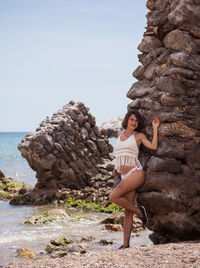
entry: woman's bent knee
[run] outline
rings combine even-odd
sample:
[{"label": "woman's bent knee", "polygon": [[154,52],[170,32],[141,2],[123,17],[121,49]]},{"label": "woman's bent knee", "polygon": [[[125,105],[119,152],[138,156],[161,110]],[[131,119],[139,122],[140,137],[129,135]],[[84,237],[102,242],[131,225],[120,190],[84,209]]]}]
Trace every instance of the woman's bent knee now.
[{"label": "woman's bent knee", "polygon": [[114,192],[110,193],[109,198],[110,201],[113,202],[115,201],[115,195],[112,193]]},{"label": "woman's bent knee", "polygon": [[109,196],[109,200],[114,203],[116,203],[116,201],[117,201],[119,197],[118,196],[115,192],[111,192]]}]

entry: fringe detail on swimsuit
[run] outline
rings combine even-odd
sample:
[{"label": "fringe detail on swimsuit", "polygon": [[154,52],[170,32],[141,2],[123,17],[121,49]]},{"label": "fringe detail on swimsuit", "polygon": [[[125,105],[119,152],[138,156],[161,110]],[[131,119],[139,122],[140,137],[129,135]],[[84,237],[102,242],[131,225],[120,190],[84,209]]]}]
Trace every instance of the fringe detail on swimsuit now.
[{"label": "fringe detail on swimsuit", "polygon": [[134,157],[130,156],[126,156],[122,155],[121,156],[117,156],[114,160],[114,164],[116,169],[119,173],[120,169],[120,167],[123,166],[130,166],[139,168],[141,165],[138,159]]}]

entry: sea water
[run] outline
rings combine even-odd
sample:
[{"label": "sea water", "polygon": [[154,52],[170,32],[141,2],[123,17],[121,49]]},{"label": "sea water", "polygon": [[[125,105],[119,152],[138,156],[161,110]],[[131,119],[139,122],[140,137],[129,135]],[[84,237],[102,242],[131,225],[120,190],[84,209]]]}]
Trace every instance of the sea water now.
[{"label": "sea water", "polygon": [[15,181],[19,181],[33,185],[37,182],[35,175],[36,173],[29,166],[26,160],[22,157],[20,152],[17,147],[20,142],[25,135],[29,133],[26,132],[0,132],[0,170],[3,172],[6,177],[10,177],[14,179]]}]

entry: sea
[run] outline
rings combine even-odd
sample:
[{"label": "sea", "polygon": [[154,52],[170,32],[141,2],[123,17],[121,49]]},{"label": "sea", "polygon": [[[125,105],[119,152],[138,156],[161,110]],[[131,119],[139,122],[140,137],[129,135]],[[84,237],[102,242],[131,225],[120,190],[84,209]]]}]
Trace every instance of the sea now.
[{"label": "sea", "polygon": [[22,157],[20,152],[17,147],[19,143],[20,143],[22,139],[29,132],[0,132],[0,170],[4,173],[6,177],[11,177],[16,181],[22,181],[29,184],[34,185],[36,184],[37,180],[35,176],[36,172],[32,170],[29,166],[27,160]]},{"label": "sea", "polygon": [[[17,249],[26,247],[31,248],[36,252],[38,257],[48,257],[48,255],[43,251],[51,239],[68,236],[78,239],[84,236],[94,236],[96,239],[89,244],[93,250],[97,249],[98,250],[114,250],[122,244],[123,236],[122,232],[111,232],[105,229],[103,224],[100,224],[101,221],[110,216],[110,214],[103,213],[99,213],[92,211],[86,211],[82,209],[63,207],[71,216],[72,220],[56,222],[52,222],[42,225],[25,225],[24,221],[32,216],[44,214],[50,209],[57,207],[59,206],[57,205],[30,206],[26,205],[16,206],[10,205],[8,201],[0,201],[0,264],[7,264],[11,262],[20,262],[20,260],[17,256]],[[22,157],[20,152],[17,147],[23,137],[29,132],[0,132],[0,169],[6,177],[10,177],[17,181],[23,182],[34,186],[36,184],[37,180],[35,176],[36,174],[29,166],[26,160]],[[138,237],[133,234],[131,238],[131,245],[136,246],[147,246],[152,244],[148,236],[152,232],[146,228]],[[99,243],[101,239],[112,240],[113,244],[111,245],[103,246]],[[112,138],[108,141],[114,146],[116,139]],[[78,218],[78,220],[73,219]]]}]

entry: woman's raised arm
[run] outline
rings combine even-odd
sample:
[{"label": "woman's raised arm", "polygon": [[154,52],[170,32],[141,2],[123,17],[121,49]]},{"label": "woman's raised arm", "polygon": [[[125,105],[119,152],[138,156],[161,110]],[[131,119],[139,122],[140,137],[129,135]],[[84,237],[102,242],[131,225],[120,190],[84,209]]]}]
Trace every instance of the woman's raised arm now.
[{"label": "woman's raised arm", "polygon": [[160,122],[159,118],[157,117],[156,116],[152,122],[153,130],[153,136],[152,141],[149,141],[143,133],[142,136],[142,141],[143,145],[149,149],[156,150],[158,146],[158,129]]}]

